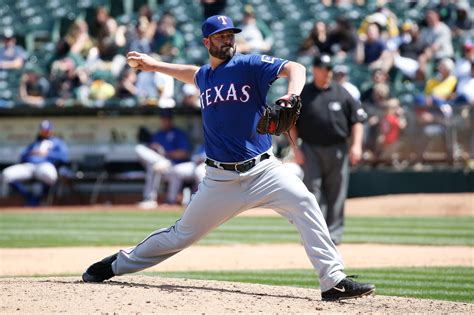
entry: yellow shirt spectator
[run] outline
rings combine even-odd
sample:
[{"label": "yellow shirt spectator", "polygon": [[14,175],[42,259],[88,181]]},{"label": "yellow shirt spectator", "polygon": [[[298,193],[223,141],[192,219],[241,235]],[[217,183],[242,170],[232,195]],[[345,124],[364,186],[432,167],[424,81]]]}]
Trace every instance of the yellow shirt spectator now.
[{"label": "yellow shirt spectator", "polygon": [[113,85],[103,80],[94,80],[91,85],[89,97],[93,100],[107,100],[111,98],[115,95],[115,89]]},{"label": "yellow shirt spectator", "polygon": [[388,16],[380,12],[377,12],[367,16],[361,23],[358,30],[358,34],[365,34],[370,23],[371,24],[376,24],[380,26],[384,30],[385,30],[390,38],[393,38],[399,35],[399,30],[397,24],[398,23],[396,17],[390,14]]},{"label": "yellow shirt spectator", "polygon": [[428,80],[425,87],[425,95],[429,95],[445,100],[449,99],[450,95],[454,92],[457,82],[457,78],[453,75],[451,75],[446,78],[442,80],[437,78],[433,78]]}]

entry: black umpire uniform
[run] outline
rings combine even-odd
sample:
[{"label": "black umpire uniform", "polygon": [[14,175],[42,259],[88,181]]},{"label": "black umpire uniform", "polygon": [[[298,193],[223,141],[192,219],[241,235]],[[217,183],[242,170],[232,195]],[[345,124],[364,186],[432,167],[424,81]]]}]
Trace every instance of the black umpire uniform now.
[{"label": "black umpire uniform", "polygon": [[[301,93],[302,103],[301,115],[291,135],[302,139],[301,148],[293,147],[299,151],[300,159],[295,151],[295,158],[297,163],[303,163],[304,181],[307,187],[316,197],[326,220],[332,240],[335,244],[339,244],[342,239],[344,222],[344,205],[347,194],[350,170],[349,165],[349,160],[354,164],[360,160],[362,153],[362,139],[363,129],[362,122],[368,117],[359,102],[353,99],[344,87],[332,81],[332,61],[329,55],[315,56],[313,66],[314,82],[307,84]],[[348,140],[352,137],[351,145]]]}]

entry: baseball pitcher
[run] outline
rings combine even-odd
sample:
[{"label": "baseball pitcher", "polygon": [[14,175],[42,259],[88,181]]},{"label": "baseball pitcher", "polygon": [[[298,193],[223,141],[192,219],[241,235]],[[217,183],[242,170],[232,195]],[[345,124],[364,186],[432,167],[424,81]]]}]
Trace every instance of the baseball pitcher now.
[{"label": "baseball pitcher", "polygon": [[[157,264],[174,255],[202,238],[216,227],[244,211],[258,207],[271,208],[295,224],[307,254],[319,277],[323,300],[336,300],[354,298],[372,294],[375,290],[374,285],[355,282],[346,276],[340,254],[331,240],[325,222],[315,198],[296,175],[289,172],[272,154],[272,135],[286,132],[294,125],[300,109],[300,94],[304,86],[306,69],[298,63],[269,56],[236,54],[234,34],[242,30],[233,26],[233,22],[227,15],[210,16],[202,25],[203,43],[208,50],[210,63],[201,67],[158,62],[147,55],[130,51],[127,56],[129,63],[144,71],[159,71],[187,83],[193,83],[199,88],[205,141],[206,161],[206,174],[197,191],[181,217],[173,226],[155,231],[136,246],[122,250],[90,266],[82,276],[84,282],[101,282],[112,277],[137,272]],[[266,106],[267,93],[272,83],[280,77],[288,78],[287,94],[283,96],[273,105]]]}]

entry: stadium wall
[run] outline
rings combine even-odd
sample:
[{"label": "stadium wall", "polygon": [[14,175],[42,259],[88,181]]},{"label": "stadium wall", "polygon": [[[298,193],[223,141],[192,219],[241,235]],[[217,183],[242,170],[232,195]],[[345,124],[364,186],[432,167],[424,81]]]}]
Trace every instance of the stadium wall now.
[{"label": "stadium wall", "polygon": [[[57,108],[51,109],[17,108],[6,111],[0,110],[0,169],[17,161],[21,150],[34,139],[39,121],[46,118],[53,122],[58,136],[63,137],[69,145],[71,160],[80,161],[86,154],[103,154],[109,171],[120,170],[136,171],[141,169],[134,151],[134,147],[138,141],[138,129],[145,126],[151,133],[159,128],[159,108],[143,107],[126,109],[102,108]],[[349,198],[404,193],[429,193],[474,192],[474,173],[461,167],[440,166],[432,167],[428,170],[416,171],[411,168],[396,170],[390,167],[376,168],[363,166],[352,170],[348,194]],[[139,200],[143,183],[141,178],[130,181],[130,177],[123,181],[107,179],[101,192],[97,199],[98,203],[125,203]],[[175,124],[187,131],[194,143],[202,142],[201,118],[199,110],[187,108],[175,108]],[[89,203],[89,195],[93,188],[94,181],[77,183],[75,191],[82,195],[74,200],[68,197],[60,199],[57,203]],[[20,200],[14,199],[3,204],[16,205]]]}]

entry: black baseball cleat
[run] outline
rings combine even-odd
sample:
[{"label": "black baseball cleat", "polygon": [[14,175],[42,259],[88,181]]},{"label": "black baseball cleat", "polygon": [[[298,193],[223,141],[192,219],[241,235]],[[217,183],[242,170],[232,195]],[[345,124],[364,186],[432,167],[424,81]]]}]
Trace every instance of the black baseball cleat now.
[{"label": "black baseball cleat", "polygon": [[82,280],[85,282],[94,283],[99,283],[109,279],[115,276],[112,269],[112,264],[117,258],[118,253],[107,257],[102,260],[91,265],[82,276]]},{"label": "black baseball cleat", "polygon": [[323,301],[338,301],[340,300],[357,298],[374,294],[375,290],[375,286],[371,284],[365,283],[359,283],[347,277],[342,280],[335,286],[329,290],[321,293]]}]

